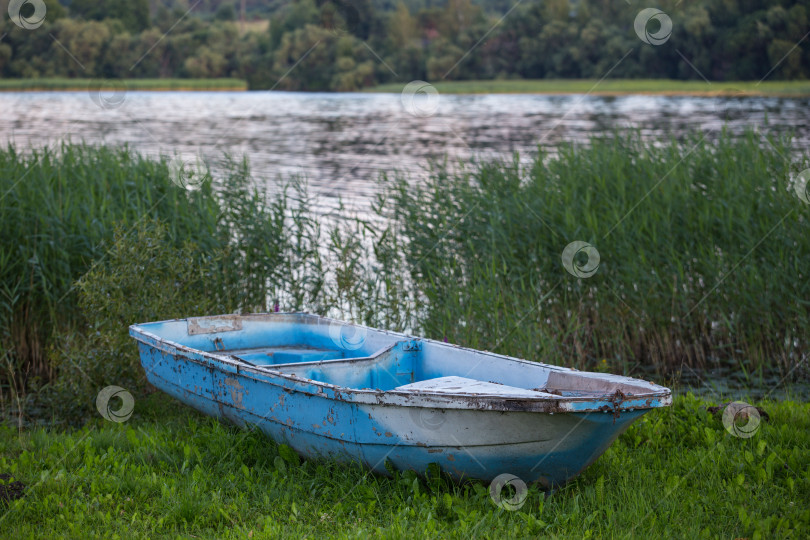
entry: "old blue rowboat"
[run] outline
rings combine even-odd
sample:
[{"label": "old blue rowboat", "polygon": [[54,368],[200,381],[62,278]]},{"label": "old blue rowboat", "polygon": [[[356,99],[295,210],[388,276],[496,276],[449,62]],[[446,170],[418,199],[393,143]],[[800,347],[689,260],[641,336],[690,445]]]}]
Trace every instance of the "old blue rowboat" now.
[{"label": "old blue rowboat", "polygon": [[204,317],[131,325],[130,334],[138,342],[142,364],[151,384],[206,414],[229,419],[240,426],[254,425],[280,443],[285,443],[306,457],[357,461],[385,475],[387,459],[398,469],[424,472],[432,462],[457,479],[476,478],[488,481],[506,472],[526,481],[551,486],[564,483],[587,467],[635,420],[653,408],[671,404],[671,390],[642,380],[599,373],[582,372],[350,324],[301,312]]}]

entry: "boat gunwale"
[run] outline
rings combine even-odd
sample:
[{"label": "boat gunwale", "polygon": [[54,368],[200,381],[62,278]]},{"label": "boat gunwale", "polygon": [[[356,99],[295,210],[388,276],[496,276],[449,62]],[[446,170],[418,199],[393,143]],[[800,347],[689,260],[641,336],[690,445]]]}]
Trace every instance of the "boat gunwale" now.
[{"label": "boat gunwale", "polygon": [[[627,384],[642,383],[658,388],[650,392],[638,393],[624,393],[618,400],[616,393],[595,394],[587,396],[527,396],[515,397],[493,394],[422,392],[352,388],[303,377],[272,368],[321,364],[369,361],[390,350],[396,343],[383,347],[370,356],[329,360],[260,366],[252,365],[224,354],[197,349],[159,336],[144,329],[142,325],[189,321],[185,318],[134,324],[129,327],[130,336],[139,342],[176,357],[180,351],[183,359],[227,374],[226,365],[237,374],[259,382],[281,387],[285,391],[294,391],[308,395],[361,404],[386,405],[410,407],[453,409],[460,408],[509,412],[585,413],[592,412],[618,412],[627,410],[660,408],[672,405],[671,389],[644,380],[619,375],[599,374],[626,380]],[[560,372],[589,374],[594,373],[561,366],[556,366],[462,346],[359,325],[352,325],[386,335],[400,337],[405,341],[418,341],[507,360]],[[278,315],[292,315],[309,320],[333,322],[345,325],[350,323],[303,312],[240,314],[240,317],[265,317]],[[273,379],[287,380],[299,386],[314,386],[315,391],[298,388],[292,388],[276,383]],[[572,404],[583,404],[594,403],[592,408],[572,408]],[[611,403],[613,408],[605,411],[605,402]],[[332,397],[325,395],[324,389],[332,390]],[[393,401],[384,398],[400,398]],[[250,375],[264,376],[259,378]]]}]

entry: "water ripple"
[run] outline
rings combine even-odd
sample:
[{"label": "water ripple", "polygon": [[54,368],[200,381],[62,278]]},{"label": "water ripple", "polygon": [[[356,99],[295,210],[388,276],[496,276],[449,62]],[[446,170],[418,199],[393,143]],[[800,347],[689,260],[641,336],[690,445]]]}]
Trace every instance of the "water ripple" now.
[{"label": "water ripple", "polygon": [[540,146],[551,154],[563,142],[584,142],[591,136],[610,135],[615,129],[638,129],[646,139],[659,140],[696,130],[711,131],[709,139],[725,125],[734,133],[750,126],[767,133],[794,131],[797,151],[810,149],[810,100],[785,98],[720,98],[651,96],[501,95],[441,96],[437,113],[425,118],[412,116],[403,109],[399,94],[332,94],[272,92],[129,92],[121,108],[103,109],[93,102],[88,92],[57,92],[49,93],[0,93],[0,137],[3,143],[12,141],[22,148],[52,144],[64,139],[91,143],[126,144],[148,155],[197,154],[216,161],[224,154],[248,157],[255,176],[271,180],[292,175],[304,175],[317,197],[319,210],[327,212],[336,208],[338,199],[364,209],[380,188],[379,173],[407,172],[417,181],[424,176],[427,159],[448,156],[451,161],[478,158],[510,158],[513,151],[530,160]]}]

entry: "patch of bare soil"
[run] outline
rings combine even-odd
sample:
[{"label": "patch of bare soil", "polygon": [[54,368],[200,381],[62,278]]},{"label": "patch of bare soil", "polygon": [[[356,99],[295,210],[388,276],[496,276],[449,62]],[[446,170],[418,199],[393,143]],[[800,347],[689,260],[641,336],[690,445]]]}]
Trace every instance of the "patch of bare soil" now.
[{"label": "patch of bare soil", "polygon": [[3,473],[0,476],[0,504],[6,503],[23,497],[25,486],[20,480],[13,480],[13,476]]}]

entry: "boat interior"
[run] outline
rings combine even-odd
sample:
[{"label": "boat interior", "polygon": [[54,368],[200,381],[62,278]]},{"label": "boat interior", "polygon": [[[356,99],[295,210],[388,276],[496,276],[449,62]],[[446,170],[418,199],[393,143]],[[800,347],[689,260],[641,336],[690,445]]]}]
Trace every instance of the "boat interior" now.
[{"label": "boat interior", "polygon": [[596,373],[580,372],[435,342],[367,328],[306,314],[267,314],[257,315],[210,317],[135,325],[133,329],[143,330],[163,339],[258,369],[275,371],[346,388],[445,394],[472,394],[530,398],[554,398],[576,396],[604,396],[620,391],[625,395],[644,394],[664,389],[645,381]]}]

